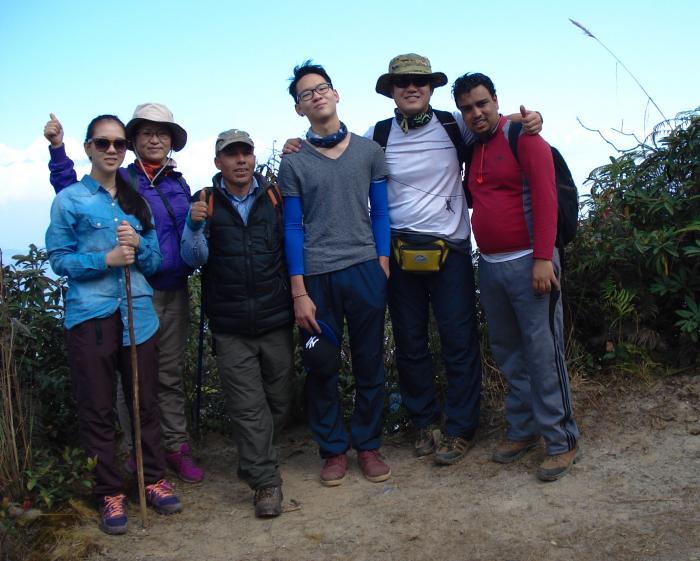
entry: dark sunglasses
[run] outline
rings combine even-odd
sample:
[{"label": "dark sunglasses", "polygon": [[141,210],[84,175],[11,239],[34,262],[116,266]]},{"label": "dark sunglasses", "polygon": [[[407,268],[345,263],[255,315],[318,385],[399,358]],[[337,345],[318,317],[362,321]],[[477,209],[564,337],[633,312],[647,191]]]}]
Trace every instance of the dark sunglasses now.
[{"label": "dark sunglasses", "polygon": [[424,87],[430,83],[430,76],[410,75],[402,75],[396,76],[392,79],[392,84],[400,88],[405,88],[412,84],[417,87]]},{"label": "dark sunglasses", "polygon": [[109,150],[110,146],[113,146],[116,152],[121,153],[125,152],[128,144],[126,139],[119,139],[111,140],[104,138],[93,138],[88,140],[88,143],[92,143],[96,150],[100,152],[105,152]]}]

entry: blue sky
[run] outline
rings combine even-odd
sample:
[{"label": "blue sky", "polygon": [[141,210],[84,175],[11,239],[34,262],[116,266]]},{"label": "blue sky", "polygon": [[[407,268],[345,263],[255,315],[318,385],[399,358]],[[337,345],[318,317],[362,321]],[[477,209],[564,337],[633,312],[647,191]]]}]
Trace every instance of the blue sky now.
[{"label": "blue sky", "polygon": [[[373,92],[376,81],[394,55],[413,51],[429,57],[434,70],[445,72],[451,82],[464,72],[479,71],[492,76],[503,113],[515,112],[521,103],[541,111],[545,119],[543,136],[562,151],[581,187],[590,170],[605,163],[614,150],[596,134],[584,130],[576,120],[599,130],[621,147],[630,146],[630,140],[614,132],[616,128],[643,138],[661,118],[632,79],[596,41],[586,36],[567,20],[571,17],[586,26],[628,66],[668,117],[699,106],[700,78],[696,70],[700,40],[692,28],[700,18],[700,4],[693,1],[582,1],[538,2],[400,1],[307,2],[169,1],[102,3],[66,0],[62,3],[29,0],[5,3],[0,20],[0,188],[0,244],[7,262],[8,252],[25,249],[30,242],[42,246],[53,192],[48,182],[48,151],[41,132],[50,112],[55,112],[65,127],[67,152],[77,161],[79,174],[89,171],[81,144],[87,122],[98,113],[116,113],[127,122],[137,104],[151,100],[167,104],[189,134],[188,146],[174,157],[193,189],[209,184],[214,171],[212,149],[216,133],[232,127],[246,129],[256,140],[258,158],[263,160],[274,142],[303,133],[307,122],[294,113],[292,100],[286,90],[292,67],[310,57],[327,68],[341,97],[339,115],[352,131],[363,134],[369,125],[392,114],[393,102]],[[436,90],[432,101],[435,108],[454,109],[448,86]]]}]

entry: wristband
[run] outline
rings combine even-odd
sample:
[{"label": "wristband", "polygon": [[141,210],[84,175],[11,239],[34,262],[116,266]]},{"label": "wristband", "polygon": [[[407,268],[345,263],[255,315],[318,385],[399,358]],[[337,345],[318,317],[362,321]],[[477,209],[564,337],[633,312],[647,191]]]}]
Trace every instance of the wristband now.
[{"label": "wristband", "polygon": [[308,296],[308,293],[306,292],[300,294],[292,296],[293,300],[295,300],[302,297],[307,296]]}]

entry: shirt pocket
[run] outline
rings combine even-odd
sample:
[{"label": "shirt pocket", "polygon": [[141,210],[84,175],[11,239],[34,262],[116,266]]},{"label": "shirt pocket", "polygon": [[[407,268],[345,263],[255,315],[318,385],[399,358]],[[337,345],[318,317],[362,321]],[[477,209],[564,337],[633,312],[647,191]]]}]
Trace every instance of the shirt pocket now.
[{"label": "shirt pocket", "polygon": [[95,216],[88,216],[83,222],[83,226],[78,233],[80,237],[79,242],[84,252],[95,252],[108,251],[117,245],[116,224],[113,217]]}]

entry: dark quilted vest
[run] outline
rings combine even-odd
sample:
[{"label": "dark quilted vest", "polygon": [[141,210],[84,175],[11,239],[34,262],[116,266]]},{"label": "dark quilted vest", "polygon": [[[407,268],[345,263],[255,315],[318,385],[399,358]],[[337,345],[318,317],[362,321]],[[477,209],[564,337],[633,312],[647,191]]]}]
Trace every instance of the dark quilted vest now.
[{"label": "dark quilted vest", "polygon": [[246,226],[236,210],[219,188],[214,188],[210,196],[214,196],[213,215],[208,226],[209,258],[203,272],[205,310],[212,332],[255,336],[292,323],[293,317],[290,293],[283,253],[283,227],[281,219],[281,208],[275,209],[266,191],[272,188],[263,177],[255,174],[261,189],[257,192]]}]

